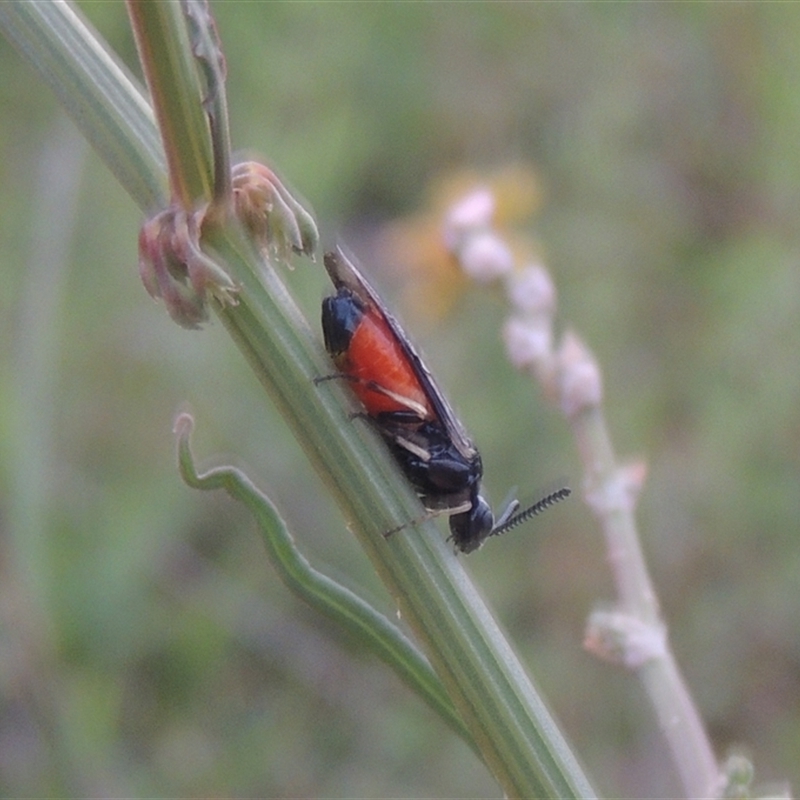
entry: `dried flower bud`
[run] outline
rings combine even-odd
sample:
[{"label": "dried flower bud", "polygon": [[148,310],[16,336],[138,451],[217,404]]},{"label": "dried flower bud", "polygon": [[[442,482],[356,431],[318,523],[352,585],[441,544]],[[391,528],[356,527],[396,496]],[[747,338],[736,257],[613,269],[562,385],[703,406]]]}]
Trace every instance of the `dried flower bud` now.
[{"label": "dried flower bud", "polygon": [[208,318],[207,298],[210,294],[224,304],[236,304],[236,286],[226,272],[201,250],[198,231],[203,212],[188,214],[182,209],[171,206],[143,223],[139,236],[139,272],[145,288],[152,297],[162,299],[171,317],[184,328],[196,328]]},{"label": "dried flower bud", "polygon": [[313,217],[288,190],[272,170],[259,162],[249,161],[235,165],[232,172],[235,211],[240,220],[264,249],[270,248],[286,261],[290,252],[302,253],[311,256],[317,246],[319,236]]}]

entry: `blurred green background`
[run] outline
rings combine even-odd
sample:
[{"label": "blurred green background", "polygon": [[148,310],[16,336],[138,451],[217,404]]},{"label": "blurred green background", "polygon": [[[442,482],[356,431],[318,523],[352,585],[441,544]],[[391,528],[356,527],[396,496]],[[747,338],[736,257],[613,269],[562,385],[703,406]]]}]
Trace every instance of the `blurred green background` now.
[{"label": "blurred green background", "polygon": [[[566,423],[504,359],[499,333],[505,311],[501,294],[464,287],[446,314],[424,315],[407,303],[402,271],[387,274],[386,225],[430,210],[433,187],[466,169],[488,176],[519,163],[536,172],[542,205],[526,225],[558,285],[560,325],[578,329],[603,363],[608,418],[620,455],[645,457],[651,468],[638,519],[675,648],[720,756],[739,746],[753,757],[759,782],[800,781],[800,474],[800,224],[800,7],[791,4],[219,3],[213,5],[227,56],[234,144],[264,155],[315,209],[328,246],[341,234],[397,306],[483,452],[488,493],[498,501],[516,484],[524,499],[566,474],[577,487],[581,473]],[[201,457],[230,452],[276,500],[311,559],[391,612],[389,601],[329,499],[219,324],[194,333],[178,329],[145,293],[136,274],[136,239],[142,215],[72,129],[48,91],[5,41],[0,39],[0,327],[0,796],[500,797],[499,789],[469,751],[391,673],[290,596],[267,565],[249,516],[223,496],[194,493],[181,484],[174,467],[171,419],[188,402],[197,417],[196,448]],[[640,688],[632,676],[588,656],[581,647],[584,618],[613,595],[600,535],[592,516],[577,498],[468,559],[468,568],[514,640],[600,792],[608,797],[674,797],[679,788]],[[136,61],[122,2],[82,3],[85,13],[134,70]],[[315,325],[326,283],[318,265],[301,264],[287,277]]]}]

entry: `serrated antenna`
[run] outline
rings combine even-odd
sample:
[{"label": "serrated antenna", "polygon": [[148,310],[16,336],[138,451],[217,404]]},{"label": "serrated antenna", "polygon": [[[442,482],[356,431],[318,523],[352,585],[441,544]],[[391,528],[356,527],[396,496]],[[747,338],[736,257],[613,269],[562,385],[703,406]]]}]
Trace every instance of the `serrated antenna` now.
[{"label": "serrated antenna", "polygon": [[532,517],[541,513],[551,506],[570,496],[572,490],[568,487],[564,487],[544,497],[526,509],[512,516],[508,516],[504,521],[503,517],[507,514],[502,515],[498,524],[492,530],[488,536],[499,536],[518,526]]}]

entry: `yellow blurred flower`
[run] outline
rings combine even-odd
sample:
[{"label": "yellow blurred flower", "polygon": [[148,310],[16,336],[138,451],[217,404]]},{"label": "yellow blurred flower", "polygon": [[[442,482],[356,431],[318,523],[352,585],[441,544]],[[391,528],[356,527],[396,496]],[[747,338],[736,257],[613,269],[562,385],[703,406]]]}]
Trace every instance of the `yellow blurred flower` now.
[{"label": "yellow blurred flower", "polygon": [[539,178],[531,166],[517,163],[486,173],[469,170],[448,173],[435,181],[429,189],[429,199],[421,211],[385,226],[378,238],[379,259],[398,280],[402,287],[402,303],[407,316],[414,316],[428,322],[446,316],[467,286],[468,280],[447,248],[444,235],[444,224],[451,208],[469,194],[483,188],[490,192],[494,200],[492,226],[509,246],[517,266],[539,256],[535,241],[531,236],[518,233],[517,228],[525,224],[542,206],[543,192]]}]

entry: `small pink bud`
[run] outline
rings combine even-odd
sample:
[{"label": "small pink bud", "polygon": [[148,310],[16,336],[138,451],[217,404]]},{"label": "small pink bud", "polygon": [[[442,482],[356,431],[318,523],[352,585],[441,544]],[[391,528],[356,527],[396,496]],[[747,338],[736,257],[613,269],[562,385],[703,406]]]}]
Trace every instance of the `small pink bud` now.
[{"label": "small pink bud", "polygon": [[492,219],[495,208],[495,199],[493,194],[488,188],[479,188],[468,194],[451,207],[446,217],[444,227],[445,244],[451,252],[458,250],[462,239],[472,231],[488,227]]},{"label": "small pink bud", "polygon": [[[753,763],[745,753],[735,751],[730,753],[726,759],[721,765],[720,773],[715,786],[708,792],[708,796],[724,798],[741,798],[754,797],[753,785],[755,770]],[[771,800],[789,800],[794,796],[789,787],[778,785],[768,793],[762,791],[757,793],[759,797]]]},{"label": "small pink bud", "polygon": [[628,463],[616,469],[610,478],[585,493],[585,499],[587,503],[598,517],[605,517],[617,511],[630,512],[634,511],[645,482],[648,470],[647,463],[642,460],[636,460]]},{"label": "small pink bud", "polygon": [[588,407],[598,406],[602,400],[602,382],[599,368],[596,361],[590,351],[574,333],[569,332],[565,335],[558,353],[560,402],[563,412],[569,419]]},{"label": "small pink bud", "polygon": [[499,236],[490,232],[482,232],[468,238],[458,255],[460,265],[467,276],[481,283],[490,281],[507,274],[513,269],[513,254]]},{"label": "small pink bud", "polygon": [[556,298],[556,290],[549,273],[543,265],[536,263],[532,263],[513,275],[508,282],[508,293],[511,303],[517,310],[535,314],[552,314],[555,308]]},{"label": "small pink bud", "polygon": [[621,664],[630,669],[636,669],[653,660],[665,657],[667,650],[667,632],[665,626],[659,624],[647,623],[638,618],[620,611],[595,611],[590,615],[584,640],[584,647],[596,656],[609,662]]},{"label": "small pink bud", "polygon": [[539,316],[531,317],[510,317],[503,326],[503,337],[508,357],[512,364],[519,369],[530,367],[551,354],[552,346],[552,328],[548,318]]}]

